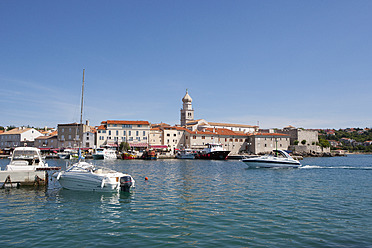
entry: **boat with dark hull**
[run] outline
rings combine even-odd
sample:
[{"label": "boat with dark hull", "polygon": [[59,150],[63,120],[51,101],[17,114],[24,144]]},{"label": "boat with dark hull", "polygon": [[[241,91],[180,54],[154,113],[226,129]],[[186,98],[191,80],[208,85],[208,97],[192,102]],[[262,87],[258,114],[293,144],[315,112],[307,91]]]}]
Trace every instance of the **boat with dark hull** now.
[{"label": "boat with dark hull", "polygon": [[226,160],[230,152],[223,149],[222,144],[210,143],[208,143],[206,148],[200,152],[195,156],[195,159],[200,159],[219,160]]}]

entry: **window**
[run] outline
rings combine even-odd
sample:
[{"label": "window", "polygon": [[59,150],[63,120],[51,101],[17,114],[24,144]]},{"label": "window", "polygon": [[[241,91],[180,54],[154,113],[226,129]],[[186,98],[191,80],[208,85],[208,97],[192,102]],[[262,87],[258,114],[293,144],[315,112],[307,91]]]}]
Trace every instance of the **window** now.
[{"label": "window", "polygon": [[111,126],[116,127],[117,127],[117,124],[114,124]]},{"label": "window", "polygon": [[139,131],[136,131],[136,136],[139,136]]},{"label": "window", "polygon": [[205,136],[202,136],[202,139],[205,139]]},{"label": "window", "polygon": [[126,135],[126,131],[124,129],[123,134],[124,135]]},{"label": "window", "polygon": [[62,128],[62,132],[64,132],[64,128]]},{"label": "window", "polygon": [[170,137],[170,134],[168,132],[167,136]]},{"label": "window", "polygon": [[138,127],[142,127],[142,125],[138,125]]},{"label": "window", "polygon": [[128,131],[128,135],[131,136],[131,131]]},{"label": "window", "polygon": [[174,134],[174,138],[175,137],[178,135]]},{"label": "window", "polygon": [[119,135],[119,131],[116,131],[116,135],[118,136]]},{"label": "window", "polygon": [[196,139],[196,136],[194,134],[193,139]]},{"label": "window", "polygon": [[146,132],[144,130],[143,132],[143,136],[146,136]]}]

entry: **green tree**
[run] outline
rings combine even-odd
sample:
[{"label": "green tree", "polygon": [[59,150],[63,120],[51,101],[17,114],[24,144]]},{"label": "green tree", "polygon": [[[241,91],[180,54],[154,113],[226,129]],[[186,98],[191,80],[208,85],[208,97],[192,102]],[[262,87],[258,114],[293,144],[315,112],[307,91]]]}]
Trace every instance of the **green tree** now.
[{"label": "green tree", "polygon": [[294,145],[298,145],[299,143],[298,139],[297,141],[296,139],[294,142]]},{"label": "green tree", "polygon": [[301,143],[303,145],[307,144],[306,143],[306,140],[302,140]]},{"label": "green tree", "polygon": [[130,150],[130,146],[129,143],[125,142],[121,142],[120,146],[120,150],[122,151],[126,151]]}]

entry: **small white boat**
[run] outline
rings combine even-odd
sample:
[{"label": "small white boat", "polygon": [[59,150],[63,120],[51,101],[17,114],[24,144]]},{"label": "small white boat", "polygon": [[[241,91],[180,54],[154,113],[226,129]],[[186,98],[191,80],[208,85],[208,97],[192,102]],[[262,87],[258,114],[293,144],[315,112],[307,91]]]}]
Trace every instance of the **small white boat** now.
[{"label": "small white boat", "polygon": [[69,190],[85,191],[104,192],[115,192],[119,191],[128,192],[134,187],[135,181],[130,175],[119,172],[105,168],[98,168],[92,164],[82,161],[73,164],[66,169],[66,171],[62,171],[54,175],[62,187]]},{"label": "small white boat", "polygon": [[40,153],[39,149],[32,147],[17,147],[13,152],[10,163],[6,167],[4,171],[0,171],[0,181],[1,187],[17,187],[21,185],[34,185],[35,183],[43,185],[47,183],[46,180],[46,170],[57,170],[57,168],[52,167],[48,167],[48,164],[44,160]]},{"label": "small white boat", "polygon": [[103,148],[97,148],[94,154],[93,155],[93,159],[97,159],[95,160],[102,159],[117,159],[117,156],[115,150]]},{"label": "small white boat", "polygon": [[249,158],[242,159],[242,162],[246,163],[249,167],[264,168],[297,168],[301,166],[301,163],[297,160],[293,159],[287,152],[278,149],[273,151],[273,154],[260,156],[259,157]]},{"label": "small white boat", "polygon": [[181,159],[195,159],[195,157],[196,153],[193,150],[189,149],[185,149],[181,150],[177,153],[176,158]]},{"label": "small white boat", "polygon": [[66,149],[62,152],[57,153],[57,155],[58,155],[60,159],[72,159],[72,158],[77,156],[77,150],[71,149]]},{"label": "small white boat", "polygon": [[48,167],[48,165],[43,159],[38,148],[30,147],[17,147],[13,152],[10,163],[7,165],[5,170],[9,171],[26,170],[31,171],[35,171],[36,169]]}]

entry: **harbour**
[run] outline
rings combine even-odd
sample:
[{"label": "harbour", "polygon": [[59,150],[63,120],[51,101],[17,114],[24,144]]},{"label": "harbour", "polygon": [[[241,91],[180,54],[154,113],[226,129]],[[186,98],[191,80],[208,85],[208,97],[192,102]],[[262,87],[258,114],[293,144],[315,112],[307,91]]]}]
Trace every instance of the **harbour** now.
[{"label": "harbour", "polygon": [[[371,191],[372,155],[349,155],[345,157],[305,157],[301,162],[304,168],[292,169],[251,169],[239,160],[184,160],[180,159],[91,161],[97,165],[118,171],[131,174],[136,181],[136,189],[131,193],[112,193],[82,192],[62,189],[58,183],[52,180],[47,187],[39,188],[1,189],[0,194],[0,224],[2,228],[1,246],[23,247],[36,245],[66,247],[76,246],[97,247],[129,244],[134,247],[150,246],[195,247],[214,247],[218,245],[234,247],[368,247],[372,242],[371,234],[372,208],[370,195]],[[47,160],[49,166],[66,169],[66,160],[58,159]],[[9,162],[9,159],[1,159],[0,164],[2,171]]]}]

